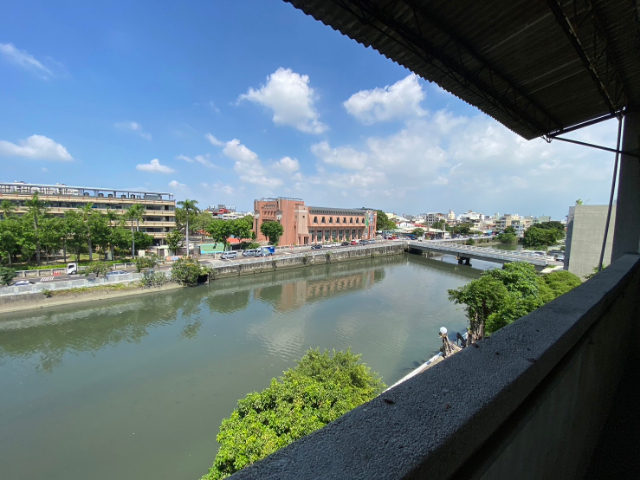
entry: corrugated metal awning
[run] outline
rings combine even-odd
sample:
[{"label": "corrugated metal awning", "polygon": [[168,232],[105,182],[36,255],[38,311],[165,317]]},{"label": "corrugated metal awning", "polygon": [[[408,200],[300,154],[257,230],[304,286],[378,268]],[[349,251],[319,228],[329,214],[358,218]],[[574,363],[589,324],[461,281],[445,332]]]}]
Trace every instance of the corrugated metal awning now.
[{"label": "corrugated metal awning", "polygon": [[527,139],[559,132],[583,123],[612,116],[625,107],[640,107],[640,32],[638,0],[536,0],[285,0],[306,13],[366,46],[371,46],[387,57],[476,107]]}]

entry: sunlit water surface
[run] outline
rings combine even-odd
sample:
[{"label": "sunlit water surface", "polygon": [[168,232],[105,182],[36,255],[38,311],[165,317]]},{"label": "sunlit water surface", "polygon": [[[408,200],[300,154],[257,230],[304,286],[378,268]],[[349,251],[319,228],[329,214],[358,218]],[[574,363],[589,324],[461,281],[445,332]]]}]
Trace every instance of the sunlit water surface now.
[{"label": "sunlit water surface", "polygon": [[[418,256],[404,255],[219,280],[208,286],[21,314],[0,316],[0,477],[5,480],[35,478],[53,480],[198,479],[211,466],[217,449],[216,436],[222,419],[230,414],[239,398],[268,386],[270,379],[295,364],[308,348],[351,349],[390,385],[434,354],[439,345],[438,328],[444,324],[451,330],[463,330],[465,323],[464,311],[447,300],[447,289],[459,287],[479,275],[478,270],[454,264],[455,259],[427,260]],[[474,267],[484,269],[490,264],[474,262]]]}]

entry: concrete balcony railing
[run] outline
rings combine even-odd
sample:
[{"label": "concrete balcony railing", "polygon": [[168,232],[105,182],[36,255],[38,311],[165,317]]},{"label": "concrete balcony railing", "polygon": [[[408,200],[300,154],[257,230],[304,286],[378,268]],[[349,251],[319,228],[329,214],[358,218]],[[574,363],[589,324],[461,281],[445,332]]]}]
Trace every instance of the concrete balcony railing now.
[{"label": "concrete balcony railing", "polygon": [[[639,337],[640,261],[638,255],[625,255],[591,280],[471,347],[388,391],[372,401],[359,407],[322,429],[234,475],[233,479],[295,479],[306,478],[393,479],[408,478],[565,479],[582,478],[590,469],[590,461],[602,427],[609,414],[614,396],[633,345]],[[624,447],[627,439],[616,435],[617,444],[609,448]],[[616,462],[608,456],[603,463],[609,472]],[[622,408],[637,409],[639,404],[629,400]],[[637,432],[640,425],[632,425],[632,430]]]}]

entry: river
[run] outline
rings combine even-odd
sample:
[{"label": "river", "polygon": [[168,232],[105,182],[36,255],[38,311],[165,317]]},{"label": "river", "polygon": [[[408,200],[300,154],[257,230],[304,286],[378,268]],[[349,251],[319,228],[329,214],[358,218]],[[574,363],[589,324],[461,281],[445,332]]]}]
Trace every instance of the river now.
[{"label": "river", "polygon": [[[239,398],[268,386],[270,379],[295,364],[308,348],[353,349],[389,386],[431,356],[439,348],[438,330],[443,324],[451,330],[463,330],[466,323],[462,308],[447,301],[447,289],[456,288],[479,276],[479,270],[453,264],[456,260],[437,261],[409,254],[218,280],[208,286],[18,314],[0,316],[0,476],[6,480],[34,478],[53,480],[199,479],[212,464],[217,448],[216,436],[222,419],[229,416]],[[474,268],[486,268],[489,264],[474,262]]]}]

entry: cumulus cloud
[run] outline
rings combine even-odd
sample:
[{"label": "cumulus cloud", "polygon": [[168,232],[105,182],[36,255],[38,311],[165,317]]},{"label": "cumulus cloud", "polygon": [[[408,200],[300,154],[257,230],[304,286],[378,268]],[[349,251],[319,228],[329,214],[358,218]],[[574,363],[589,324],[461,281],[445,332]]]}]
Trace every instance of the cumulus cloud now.
[{"label": "cumulus cloud", "polygon": [[184,189],[188,186],[185,184],[180,183],[175,180],[174,180],[170,182],[169,182],[168,186],[175,189],[182,190],[180,189]]},{"label": "cumulus cloud", "polygon": [[198,163],[202,165],[210,168],[214,168],[216,166],[209,160],[210,154],[205,154],[203,155],[197,155],[193,158],[183,155],[177,155],[175,159],[184,161],[188,163]]},{"label": "cumulus cloud", "polygon": [[273,122],[277,125],[291,126],[305,133],[319,134],[327,130],[327,126],[319,121],[319,115],[315,107],[315,97],[314,90],[309,86],[310,81],[309,76],[296,73],[289,69],[279,68],[277,71],[267,77],[267,82],[258,89],[250,88],[246,94],[240,95],[238,101],[247,100],[264,106],[273,112]]},{"label": "cumulus cloud", "polygon": [[425,99],[425,94],[415,74],[412,74],[390,86],[368,90],[364,90],[354,94],[347,100],[343,104],[347,112],[365,124],[424,116],[427,112],[419,105]]},{"label": "cumulus cloud", "polygon": [[359,170],[364,169],[368,156],[366,153],[357,151],[349,146],[337,148],[331,148],[327,140],[319,143],[312,145],[311,150],[314,155],[325,163],[331,165],[337,166],[348,169]]},{"label": "cumulus cloud", "polygon": [[34,74],[42,79],[47,80],[55,78],[61,78],[69,76],[63,64],[48,56],[44,60],[40,61],[26,51],[18,49],[11,43],[4,44],[0,43],[0,57],[6,61]]},{"label": "cumulus cloud", "polygon": [[136,169],[140,171],[169,174],[175,172],[175,170],[165,165],[160,164],[159,159],[153,159],[147,164],[140,164],[136,165]]},{"label": "cumulus cloud", "polygon": [[214,136],[210,133],[206,133],[208,134],[205,134],[205,137],[212,145],[221,147],[225,145],[225,143],[219,140]]},{"label": "cumulus cloud", "polygon": [[142,126],[138,123],[134,121],[129,121],[125,122],[119,122],[115,123],[115,127],[122,130],[130,131],[136,133],[143,138],[147,140],[152,140],[152,135],[149,133],[143,131]]},{"label": "cumulus cloud", "polygon": [[39,135],[33,135],[24,140],[20,140],[17,144],[8,141],[0,140],[0,155],[14,157],[22,157],[32,159],[68,161],[74,160],[68,152],[66,148],[60,144],[45,136]]},{"label": "cumulus cloud", "polygon": [[281,179],[268,174],[257,154],[244,145],[236,138],[226,143],[222,153],[229,158],[235,161],[234,170],[239,176],[240,180],[247,183],[269,187],[278,187],[284,183]]},{"label": "cumulus cloud", "polygon": [[298,159],[293,159],[287,156],[278,161],[273,164],[273,168],[277,170],[289,173],[293,173],[299,170],[300,166]]}]

